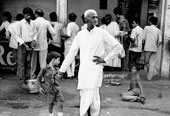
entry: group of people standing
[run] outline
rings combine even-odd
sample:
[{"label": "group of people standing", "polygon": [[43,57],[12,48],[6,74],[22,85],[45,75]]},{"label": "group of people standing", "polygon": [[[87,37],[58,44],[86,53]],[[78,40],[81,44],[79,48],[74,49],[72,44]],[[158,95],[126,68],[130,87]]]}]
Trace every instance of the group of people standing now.
[{"label": "group of people standing", "polygon": [[[64,58],[66,56],[69,50],[73,40],[75,36],[79,30],[79,26],[75,23],[77,16],[75,13],[70,13],[68,16],[69,22],[67,26],[66,27],[61,23],[57,21],[57,15],[55,12],[51,12],[49,15],[51,21],[46,20],[43,16],[44,16],[44,13],[42,9],[36,9],[34,13],[31,8],[27,7],[23,9],[23,14],[18,14],[16,17],[16,21],[11,21],[12,17],[10,13],[11,12],[4,12],[3,16],[5,20],[2,24],[0,28],[0,31],[4,29],[6,33],[5,34],[6,37],[9,41],[9,47],[12,48],[13,54],[14,57],[17,63],[17,77],[22,80],[23,80],[23,84],[27,84],[26,83],[29,78],[36,78],[37,68],[37,66],[38,62],[40,66],[40,70],[46,67],[47,54],[52,51],[56,51],[58,53],[62,55],[64,51]],[[75,60],[70,67],[67,72],[67,77],[69,78],[74,78]],[[64,42],[64,50],[62,44],[63,44],[62,39]]]},{"label": "group of people standing", "polygon": [[[159,62],[160,62],[160,50],[160,46],[162,42],[162,37],[160,29],[157,26],[158,18],[153,16],[149,20],[149,25],[144,27],[144,29],[140,26],[140,22],[139,18],[136,17],[132,19],[131,25],[132,29],[131,29],[128,21],[123,15],[121,9],[118,7],[113,10],[113,11],[116,17],[115,21],[112,20],[112,16],[109,14],[105,15],[102,19],[102,23],[101,28],[105,29],[122,44],[124,49],[118,54],[117,58],[113,59],[106,63],[106,66],[109,66],[109,68],[116,67],[121,67],[124,69],[122,70],[130,71],[132,67],[136,66],[135,67],[139,70],[140,70],[141,66],[138,66],[142,63],[140,62],[141,58],[141,55],[144,55],[144,65],[144,69],[148,72],[147,79],[150,80],[154,77],[152,76],[158,75],[159,71],[159,67],[160,65],[155,64]],[[107,51],[108,51],[113,48],[110,48],[106,47]]]}]

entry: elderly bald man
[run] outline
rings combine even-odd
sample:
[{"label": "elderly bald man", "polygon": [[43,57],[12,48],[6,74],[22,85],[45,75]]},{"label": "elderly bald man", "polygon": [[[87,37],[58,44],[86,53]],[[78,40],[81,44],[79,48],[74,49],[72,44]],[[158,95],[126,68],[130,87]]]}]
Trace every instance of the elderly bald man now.
[{"label": "elderly bald man", "polygon": [[[77,88],[80,92],[80,116],[84,116],[87,115],[87,111],[90,107],[90,110],[91,116],[98,116],[100,111],[100,99],[99,88],[100,88],[102,84],[103,74],[103,63],[113,58],[119,53],[122,48],[122,45],[106,31],[100,28],[96,27],[96,24],[98,20],[97,17],[97,13],[94,9],[90,9],[86,11],[85,11],[84,15],[86,23],[87,23],[87,28],[80,31],[76,36],[73,42],[68,54],[64,60],[60,68],[60,73],[66,71],[68,67],[72,62],[74,58],[80,49],[80,64],[78,78],[78,84]],[[105,46],[111,46],[113,49],[109,54],[104,57],[105,50]]]}]

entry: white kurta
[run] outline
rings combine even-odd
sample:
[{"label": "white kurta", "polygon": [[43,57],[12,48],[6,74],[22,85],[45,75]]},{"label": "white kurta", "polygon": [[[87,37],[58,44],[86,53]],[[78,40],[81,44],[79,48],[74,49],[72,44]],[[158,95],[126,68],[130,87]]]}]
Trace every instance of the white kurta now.
[{"label": "white kurta", "polygon": [[68,54],[63,62],[61,67],[60,68],[60,72],[64,72],[66,71],[68,67],[74,59],[74,58],[80,49],[80,64],[78,78],[78,89],[85,89],[92,88],[101,87],[102,83],[103,75],[103,65],[101,64],[95,64],[97,63],[93,62],[94,56],[96,56],[103,57],[104,55],[105,50],[105,46],[110,46],[114,48],[105,58],[104,56],[104,60],[107,61],[112,58],[119,53],[122,48],[122,45],[106,31],[100,28],[96,27],[94,27],[90,32],[86,29],[84,29],[78,33],[73,42],[70,50]]}]

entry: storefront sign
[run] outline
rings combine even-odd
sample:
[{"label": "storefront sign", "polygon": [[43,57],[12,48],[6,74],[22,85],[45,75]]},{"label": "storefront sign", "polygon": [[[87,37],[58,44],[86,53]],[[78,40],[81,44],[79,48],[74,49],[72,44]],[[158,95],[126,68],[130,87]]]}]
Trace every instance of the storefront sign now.
[{"label": "storefront sign", "polygon": [[8,42],[0,42],[0,68],[7,69],[16,68],[16,63],[12,55],[11,47],[10,49],[8,46]]},{"label": "storefront sign", "polygon": [[127,78],[128,74],[129,73],[125,73],[119,72],[121,73],[117,72],[104,72],[104,77],[103,78],[105,83],[109,83],[115,81],[113,82],[117,82],[121,80],[122,79]]}]

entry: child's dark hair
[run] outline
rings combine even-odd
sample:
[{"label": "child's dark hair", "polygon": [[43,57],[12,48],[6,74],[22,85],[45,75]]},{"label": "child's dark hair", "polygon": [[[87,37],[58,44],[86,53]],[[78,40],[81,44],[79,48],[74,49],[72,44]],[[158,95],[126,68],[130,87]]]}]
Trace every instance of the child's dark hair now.
[{"label": "child's dark hair", "polygon": [[48,52],[47,59],[47,64],[49,64],[53,58],[60,58],[62,56],[57,52],[53,51],[49,53]]}]

